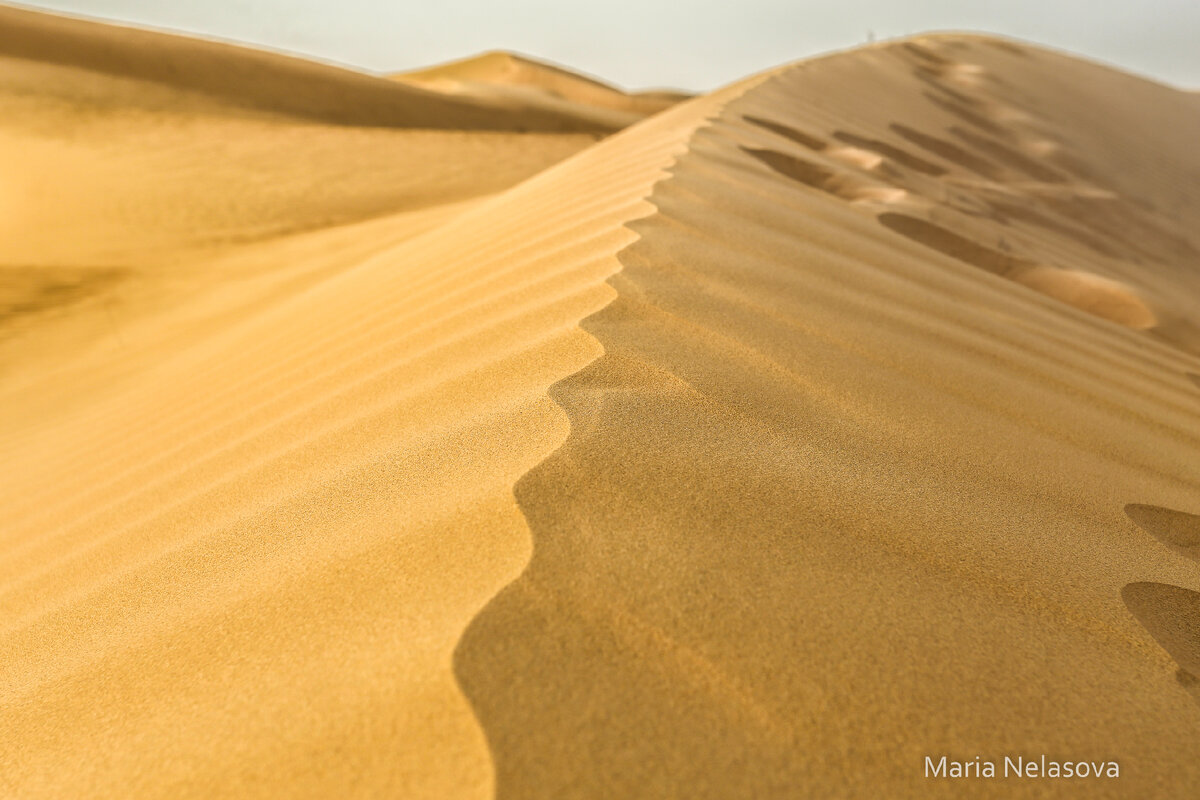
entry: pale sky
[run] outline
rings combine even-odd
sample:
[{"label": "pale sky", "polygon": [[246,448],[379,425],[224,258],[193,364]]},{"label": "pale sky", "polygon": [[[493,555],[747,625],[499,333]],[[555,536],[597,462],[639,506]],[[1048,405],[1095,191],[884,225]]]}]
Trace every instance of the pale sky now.
[{"label": "pale sky", "polygon": [[494,49],[513,50],[575,68],[629,88],[672,87],[705,91],[777,64],[864,42],[870,30],[879,39],[931,30],[967,30],[1006,34],[1071,51],[1185,88],[1200,88],[1200,0],[817,0],[413,0],[23,0],[25,5],[252,44],[380,72],[399,71]]}]

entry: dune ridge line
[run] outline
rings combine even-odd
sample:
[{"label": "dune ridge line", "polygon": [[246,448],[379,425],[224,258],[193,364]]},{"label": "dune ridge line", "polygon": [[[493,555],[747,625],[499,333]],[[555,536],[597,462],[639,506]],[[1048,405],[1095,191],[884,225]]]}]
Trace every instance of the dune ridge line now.
[{"label": "dune ridge line", "polygon": [[[1112,497],[1155,486],[1156,497],[1183,498],[1194,492],[1198,420],[1174,377],[1195,363],[1193,238],[1170,217],[1177,178],[1168,170],[1123,170],[1107,185],[1096,168],[1127,149],[1120,125],[1079,124],[1115,102],[1178,111],[1175,91],[1037,48],[982,37],[932,36],[801,62],[735,98],[695,136],[649,199],[657,211],[629,223],[639,238],[620,251],[614,300],[580,323],[604,353],[551,389],[571,424],[566,442],[521,478],[515,492],[535,542],[527,569],[473,620],[456,650],[456,671],[491,743],[500,800],[537,796],[770,797],[867,795],[929,796],[916,765],[967,740],[982,753],[1008,753],[1033,743],[1135,763],[1169,757],[1178,788],[1200,777],[1188,760],[1187,733],[1196,713],[1169,676],[1147,677],[1169,660],[1126,609],[1118,591],[1132,562],[1177,576],[1182,570],[1135,536]],[[1186,135],[1167,126],[1154,144],[1194,171]],[[1072,113],[1055,114],[1075,85],[1111,85]],[[1034,171],[1020,152],[1054,148],[1053,166]],[[1137,730],[1151,716],[1173,734],[1150,742]],[[1052,726],[1040,716],[1048,694],[1063,711]],[[1124,769],[1120,793],[1142,777]]]}]

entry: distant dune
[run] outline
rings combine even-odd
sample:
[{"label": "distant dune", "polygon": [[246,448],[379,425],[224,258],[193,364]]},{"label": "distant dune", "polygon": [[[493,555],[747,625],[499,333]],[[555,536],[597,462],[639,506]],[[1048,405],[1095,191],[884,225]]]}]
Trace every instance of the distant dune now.
[{"label": "distant dune", "polygon": [[[472,201],[513,185],[595,142],[611,126],[552,112],[520,112],[520,102],[482,114],[479,103],[411,89],[387,80],[235,47],[0,8],[0,314],[0,373],[10,377],[56,375],[50,364],[79,355],[107,333],[148,315],[163,317],[168,330],[187,340],[185,320],[196,316],[229,324],[232,315],[258,311],[263,296],[279,297],[436,223]],[[567,132],[515,133],[512,128],[535,128],[553,116]],[[370,235],[342,231],[340,226],[369,221]],[[313,237],[275,249],[276,239],[312,233]],[[36,396],[22,390],[11,401],[23,407]]]},{"label": "distant dune", "polygon": [[393,79],[409,84],[446,92],[454,96],[462,96],[500,103],[506,100],[513,103],[523,102],[621,127],[687,99],[690,95],[680,92],[663,90],[628,93],[600,81],[513,53],[496,51],[441,65],[394,75]]},{"label": "distant dune", "polygon": [[[454,98],[345,69],[219,43],[32,12],[0,6],[0,53],[6,57],[51,63],[64,67],[171,87],[175,97],[189,105],[228,105],[258,114],[271,113],[349,125],[444,129],[546,131],[611,130],[543,107],[507,104],[495,106],[469,98]],[[77,95],[90,105],[98,100],[134,107],[158,99],[136,90],[105,96],[90,92]],[[53,81],[38,84],[45,90],[53,90]]]},{"label": "distant dune", "polygon": [[[1191,94],[1040,47],[980,35],[926,35],[792,63],[696,98],[634,94],[519,56],[496,52],[389,80],[206,42],[0,8],[0,723],[0,793],[18,797],[676,797],[1187,796],[1199,782],[1200,580],[1195,557],[1200,534],[1200,108]],[[1120,762],[1119,781],[925,780],[923,758],[1039,757]]]}]

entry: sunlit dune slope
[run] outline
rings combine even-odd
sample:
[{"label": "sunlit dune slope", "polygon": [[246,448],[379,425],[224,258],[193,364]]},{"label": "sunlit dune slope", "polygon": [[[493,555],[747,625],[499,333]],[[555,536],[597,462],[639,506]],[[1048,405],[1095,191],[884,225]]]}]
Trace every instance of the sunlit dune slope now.
[{"label": "sunlit dune slope", "polygon": [[[642,200],[690,134],[737,89],[660,115],[490,199],[468,202],[413,233],[398,216],[227,251],[209,263],[230,296],[255,298],[255,308],[188,319],[177,310],[98,334],[88,365],[59,364],[4,395],[0,437],[5,458],[0,474],[0,751],[6,790],[42,797],[489,797],[494,785],[486,742],[453,677],[451,653],[470,617],[524,566],[529,556],[529,534],[511,491],[518,477],[564,441],[568,424],[546,389],[600,354],[577,322],[608,302],[616,252],[636,238],[623,223],[652,209]],[[282,261],[306,282],[292,288],[239,278],[238,269]],[[76,307],[53,316],[59,328],[84,318]],[[170,348],[149,346],[156,337],[173,337]]]},{"label": "sunlit dune slope", "polygon": [[[600,134],[483,130],[435,95],[407,90],[388,81],[235,47],[0,8],[0,391],[13,424],[52,405],[85,401],[93,389],[104,390],[114,377],[109,348],[120,345],[124,365],[140,347],[167,350],[188,342],[198,321],[225,323],[429,227],[593,144]],[[421,113],[397,127],[351,125],[359,117],[320,112],[324,91],[355,112],[414,103]],[[262,91],[291,97],[279,102],[246,93],[248,81],[284,76],[295,85],[271,84]],[[87,384],[79,384],[78,362],[93,365]],[[408,122],[432,125],[440,130],[407,127]]]},{"label": "sunlit dune slope", "polygon": [[[961,797],[962,784],[924,779],[924,756],[1118,760],[1119,781],[1055,782],[1051,789],[1072,796],[1186,796],[1198,784],[1196,674],[1200,667],[1200,576],[1191,554],[1200,519],[1164,509],[1200,511],[1200,394],[1197,390],[1200,298],[1200,114],[1184,93],[1051,52],[988,38],[939,36],[859,50],[788,67],[729,104],[699,132],[649,199],[657,211],[630,224],[639,239],[620,253],[614,301],[582,323],[605,354],[550,390],[572,425],[566,444],[519,480],[515,494],[533,533],[529,568],[476,618],[457,650],[457,670],[494,750],[499,797]],[[972,796],[1042,796],[1047,783],[1003,778],[969,785]]]},{"label": "sunlit dune slope", "polygon": [[690,97],[685,93],[668,90],[627,92],[592,78],[514,53],[495,51],[457,61],[394,75],[395,80],[459,96],[491,98],[498,102],[528,102],[621,126],[658,112]]}]

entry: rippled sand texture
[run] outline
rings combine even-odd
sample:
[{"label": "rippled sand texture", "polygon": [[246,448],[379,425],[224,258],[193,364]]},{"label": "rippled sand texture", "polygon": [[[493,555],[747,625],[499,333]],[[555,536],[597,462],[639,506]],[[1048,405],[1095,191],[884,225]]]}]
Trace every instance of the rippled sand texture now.
[{"label": "rippled sand texture", "polygon": [[[58,127],[63,109],[11,87],[4,101],[26,112],[4,132],[16,140],[5,156],[37,170],[66,197],[57,209],[27,191],[9,196],[14,208],[48,220],[4,241],[7,297],[0,486],[0,795],[27,797],[489,797],[493,772],[484,737],[452,675],[451,652],[468,620],[529,560],[529,533],[511,492],[516,479],[565,440],[568,422],[545,390],[600,354],[576,323],[612,298],[603,280],[619,268],[613,255],[635,237],[622,223],[651,209],[642,200],[706,105],[589,153],[508,192],[501,189],[594,142],[593,136],[464,132],[451,117],[446,131],[320,126],[292,118],[249,122],[239,110],[196,108],[157,85],[169,101],[148,112],[117,99],[94,119],[81,112],[72,137]],[[33,140],[99,171],[130,165],[108,199],[92,197],[53,156],[16,148]],[[341,212],[343,196],[379,196],[379,208],[331,228],[319,211]],[[40,81],[45,62],[22,58],[5,77]],[[142,97],[119,77],[101,72],[85,80]],[[304,231],[296,234],[259,225],[263,208]],[[276,182],[286,158],[296,183]],[[272,155],[259,170],[253,152]],[[125,128],[149,126],[146,138]]]},{"label": "rippled sand texture", "polygon": [[[973,36],[920,37],[788,65],[705,96],[630,93],[504,53],[387,79],[209,43],[0,9],[0,643],[0,796],[45,798],[376,797],[923,797],[960,788],[922,779],[924,754],[1119,759],[1120,783],[1085,785],[1086,796],[1181,796],[1200,783],[1200,572],[1200,327],[1200,108],[1192,95],[1046,50]],[[981,794],[1044,790],[1000,781],[971,786]]]},{"label": "rippled sand texture", "polygon": [[[838,55],[785,69],[730,104],[691,143],[650,198],[657,212],[630,224],[639,240],[621,252],[615,300],[583,323],[605,354],[553,387],[572,425],[567,443],[517,483],[517,498],[534,534],[534,557],[526,571],[470,627],[458,651],[458,671],[494,748],[499,797],[925,796],[962,789],[922,779],[923,755],[1061,754],[1120,760],[1121,783],[1085,787],[1089,795],[1181,795],[1200,781],[1195,728],[1200,710],[1174,677],[1169,654],[1200,674],[1200,604],[1194,591],[1121,588],[1135,577],[1198,586],[1194,566],[1139,532],[1122,511],[1133,498],[1200,510],[1200,402],[1184,373],[1196,369],[1200,118],[1180,93],[1055,54],[977,38],[941,37]],[[1159,521],[1174,549],[1190,548],[1196,522]],[[971,791],[1010,794],[1002,780]]]}]

